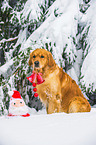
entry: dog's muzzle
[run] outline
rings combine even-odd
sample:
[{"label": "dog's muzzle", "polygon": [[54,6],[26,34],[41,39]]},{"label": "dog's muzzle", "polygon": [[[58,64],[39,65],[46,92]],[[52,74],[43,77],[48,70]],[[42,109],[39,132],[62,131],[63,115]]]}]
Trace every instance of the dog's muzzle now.
[{"label": "dog's muzzle", "polygon": [[39,61],[35,61],[34,63],[35,67],[39,67]]}]

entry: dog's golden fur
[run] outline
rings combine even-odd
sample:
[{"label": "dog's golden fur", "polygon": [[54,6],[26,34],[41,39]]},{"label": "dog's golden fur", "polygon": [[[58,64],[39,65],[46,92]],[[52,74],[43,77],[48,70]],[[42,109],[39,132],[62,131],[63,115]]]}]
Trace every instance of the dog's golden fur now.
[{"label": "dog's golden fur", "polygon": [[[49,114],[59,112],[71,113],[82,112],[90,112],[91,108],[89,103],[86,98],[85,99],[79,87],[76,83],[68,74],[64,72],[62,68],[59,68],[57,64],[55,62],[52,56],[52,54],[44,49],[37,49],[30,53],[29,66],[33,65],[32,66],[35,71],[40,72],[43,74],[43,78],[45,81],[45,82],[39,85],[37,85],[37,90],[41,101],[45,104],[47,113]],[[35,67],[34,64],[35,60],[39,62],[39,67]]]}]

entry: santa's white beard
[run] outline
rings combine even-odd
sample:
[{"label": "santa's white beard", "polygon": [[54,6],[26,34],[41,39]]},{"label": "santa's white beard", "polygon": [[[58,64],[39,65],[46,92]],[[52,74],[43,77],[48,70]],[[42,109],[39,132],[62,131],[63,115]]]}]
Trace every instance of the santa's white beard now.
[{"label": "santa's white beard", "polygon": [[28,112],[28,107],[25,105],[21,107],[15,107],[10,105],[9,108],[9,114],[16,115],[26,115]]}]

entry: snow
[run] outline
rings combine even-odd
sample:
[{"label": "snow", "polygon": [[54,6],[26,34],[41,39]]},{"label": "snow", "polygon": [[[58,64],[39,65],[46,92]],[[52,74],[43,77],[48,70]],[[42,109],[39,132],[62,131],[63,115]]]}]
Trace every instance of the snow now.
[{"label": "snow", "polygon": [[94,84],[93,87],[93,91],[95,91],[96,87],[95,79],[96,77],[96,50],[94,49],[90,51],[84,61],[81,72],[82,72],[82,76],[84,76],[82,80],[82,84],[85,84],[87,90],[88,87],[90,87],[90,85]]},{"label": "snow", "polygon": [[87,38],[86,39],[86,40],[88,44],[89,49],[86,49],[84,53],[84,55],[88,54],[87,55],[84,60],[81,70],[81,75],[84,76],[81,81],[82,85],[85,85],[86,89],[87,92],[88,88],[90,88],[90,91],[95,91],[96,87],[96,80],[95,82],[96,74],[96,16],[94,12],[96,11],[96,1],[94,0],[92,2],[91,0],[91,5],[90,7],[86,13],[85,17],[84,15],[82,19],[83,22],[87,20],[87,25],[91,24],[90,25],[90,27]]},{"label": "snow", "polygon": [[9,5],[7,0],[4,0],[3,5],[1,8],[4,12],[8,7],[8,9],[11,8]]},{"label": "snow", "polygon": [[[25,27],[24,31],[20,30],[18,37],[18,39],[15,45],[15,47],[17,47],[20,43],[22,45],[26,40],[27,27],[26,29]],[[16,49],[16,48],[15,48],[15,49]]]},{"label": "snow", "polygon": [[10,91],[8,93],[11,98],[12,94],[13,96],[14,90]]},{"label": "snow", "polygon": [[23,118],[25,117],[12,117],[4,116],[0,117],[0,145],[46,145],[92,145],[96,145],[96,120],[96,108],[92,108],[92,111],[88,113],[72,113],[74,114],[59,113],[48,115],[47,115],[45,110],[43,110],[39,112],[36,112],[33,108],[31,111],[31,116],[29,117]]},{"label": "snow", "polygon": [[5,77],[7,75],[7,71],[9,67],[13,64],[13,59],[9,60],[11,61],[6,62],[6,64],[4,64],[4,65],[0,67],[0,74],[3,74]]},{"label": "snow", "polygon": [[[29,21],[32,21],[32,18],[34,22],[34,19],[39,20],[41,16],[42,13],[40,8],[39,5],[43,4],[44,3],[44,0],[42,0],[40,1],[40,0],[34,0],[34,1],[33,0],[29,0],[26,3],[23,10],[22,10],[22,12],[21,12],[23,14],[22,17],[25,17],[26,20],[28,17],[27,16],[29,15]],[[30,15],[29,14],[30,14]]]},{"label": "snow", "polygon": [[2,22],[1,20],[0,24],[4,24],[3,20]]}]

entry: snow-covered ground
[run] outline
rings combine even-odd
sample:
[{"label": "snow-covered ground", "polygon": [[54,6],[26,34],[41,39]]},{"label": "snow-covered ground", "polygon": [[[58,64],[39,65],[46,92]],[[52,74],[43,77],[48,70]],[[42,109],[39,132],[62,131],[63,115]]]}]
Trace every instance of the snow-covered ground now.
[{"label": "snow-covered ground", "polygon": [[91,112],[87,113],[75,113],[73,114],[59,113],[48,115],[47,115],[45,110],[37,112],[33,109],[32,109],[30,117],[12,117],[4,116],[0,117],[0,145],[96,145],[96,108],[92,108]]}]

